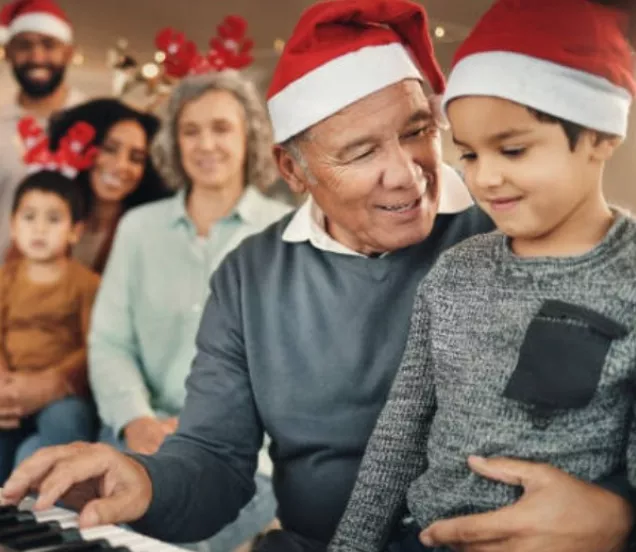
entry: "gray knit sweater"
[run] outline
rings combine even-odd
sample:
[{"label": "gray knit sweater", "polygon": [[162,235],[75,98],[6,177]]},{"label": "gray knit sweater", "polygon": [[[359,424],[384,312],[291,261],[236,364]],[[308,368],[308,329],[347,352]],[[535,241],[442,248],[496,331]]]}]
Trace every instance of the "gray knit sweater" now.
[{"label": "gray knit sweater", "polygon": [[435,520],[496,509],[514,502],[520,495],[520,488],[494,482],[471,473],[466,464],[469,455],[514,457],[551,464],[589,482],[627,467],[630,482],[636,485],[636,446],[631,421],[634,402],[633,384],[636,365],[636,222],[620,215],[602,243],[586,255],[566,258],[517,258],[510,249],[508,239],[498,232],[472,238],[445,253],[418,289],[405,354],[387,403],[368,444],[351,499],[331,545],[330,551],[381,551],[393,526],[404,512],[404,501],[420,527],[426,527]]}]

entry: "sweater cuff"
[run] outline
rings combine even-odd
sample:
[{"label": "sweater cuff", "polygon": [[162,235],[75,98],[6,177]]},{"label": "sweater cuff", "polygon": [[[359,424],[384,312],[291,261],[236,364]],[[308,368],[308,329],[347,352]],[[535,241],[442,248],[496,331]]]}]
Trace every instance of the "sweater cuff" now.
[{"label": "sweater cuff", "polygon": [[[595,481],[595,484],[619,496],[625,500],[631,505],[633,513],[636,514],[636,489],[633,488],[625,474],[614,474]],[[636,552],[636,529],[633,525],[628,541],[627,551],[631,552]]]},{"label": "sweater cuff", "polygon": [[163,523],[170,506],[170,501],[162,494],[162,490],[166,487],[163,485],[156,485],[155,482],[161,480],[160,470],[156,460],[153,456],[136,453],[126,452],[124,453],[143,466],[150,478],[152,489],[152,496],[150,506],[144,515],[136,521],[130,524],[134,530],[144,534],[153,534],[153,528],[158,523]]},{"label": "sweater cuff", "polygon": [[624,474],[615,474],[596,480],[595,484],[619,496],[629,502],[636,511],[636,490],[631,485],[626,475]]}]

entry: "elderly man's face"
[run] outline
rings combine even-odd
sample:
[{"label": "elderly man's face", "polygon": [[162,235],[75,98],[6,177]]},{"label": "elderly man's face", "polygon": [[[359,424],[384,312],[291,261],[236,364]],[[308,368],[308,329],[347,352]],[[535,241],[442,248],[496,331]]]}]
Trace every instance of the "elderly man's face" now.
[{"label": "elderly man's face", "polygon": [[405,80],[368,96],[312,127],[307,138],[300,141],[299,148],[305,161],[305,167],[279,149],[277,157],[283,175],[296,191],[308,190],[325,214],[329,233],[341,243],[363,254],[396,250],[416,243],[427,237],[431,230],[439,202],[439,173],[441,165],[439,132],[421,84],[414,80]]},{"label": "elderly man's face", "polygon": [[7,57],[12,67],[14,75],[22,90],[29,96],[33,98],[43,98],[52,94],[62,84],[67,65],[71,60],[73,52],[72,46],[68,45],[53,37],[35,32],[23,32],[13,37],[7,46]]}]

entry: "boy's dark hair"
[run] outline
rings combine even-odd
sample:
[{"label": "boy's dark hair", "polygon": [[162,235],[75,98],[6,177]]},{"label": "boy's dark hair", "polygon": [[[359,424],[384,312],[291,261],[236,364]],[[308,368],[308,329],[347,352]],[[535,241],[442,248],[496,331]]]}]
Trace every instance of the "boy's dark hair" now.
[{"label": "boy's dark hair", "polygon": [[[575,150],[581,135],[584,131],[589,130],[580,125],[543,112],[529,107],[527,109],[538,121],[553,124],[557,124],[561,126],[568,140],[571,152]],[[594,131],[597,136],[597,143],[601,142],[601,141],[615,138],[615,136],[611,134],[598,131]]]},{"label": "boy's dark hair", "polygon": [[78,184],[60,173],[55,171],[43,170],[32,174],[23,179],[16,191],[14,196],[12,208],[12,214],[15,214],[19,207],[22,199],[28,192],[37,191],[55,194],[63,200],[69,207],[73,224],[77,223],[84,220],[86,214],[84,198]]}]

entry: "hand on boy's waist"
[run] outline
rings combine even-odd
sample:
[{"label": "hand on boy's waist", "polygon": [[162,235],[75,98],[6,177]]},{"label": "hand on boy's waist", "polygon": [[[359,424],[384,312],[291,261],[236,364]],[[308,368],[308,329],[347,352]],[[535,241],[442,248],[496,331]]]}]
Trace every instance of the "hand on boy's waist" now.
[{"label": "hand on boy's waist", "polygon": [[524,489],[524,493],[517,503],[493,512],[467,516],[437,522],[425,529],[421,537],[423,544],[434,547],[449,546],[468,552],[487,549],[491,552],[541,552],[545,550],[552,552],[611,552],[623,550],[633,524],[631,505],[621,497],[594,484],[581,481],[549,465],[502,458],[489,460],[471,459],[471,469],[481,476],[511,485],[521,485]]}]

